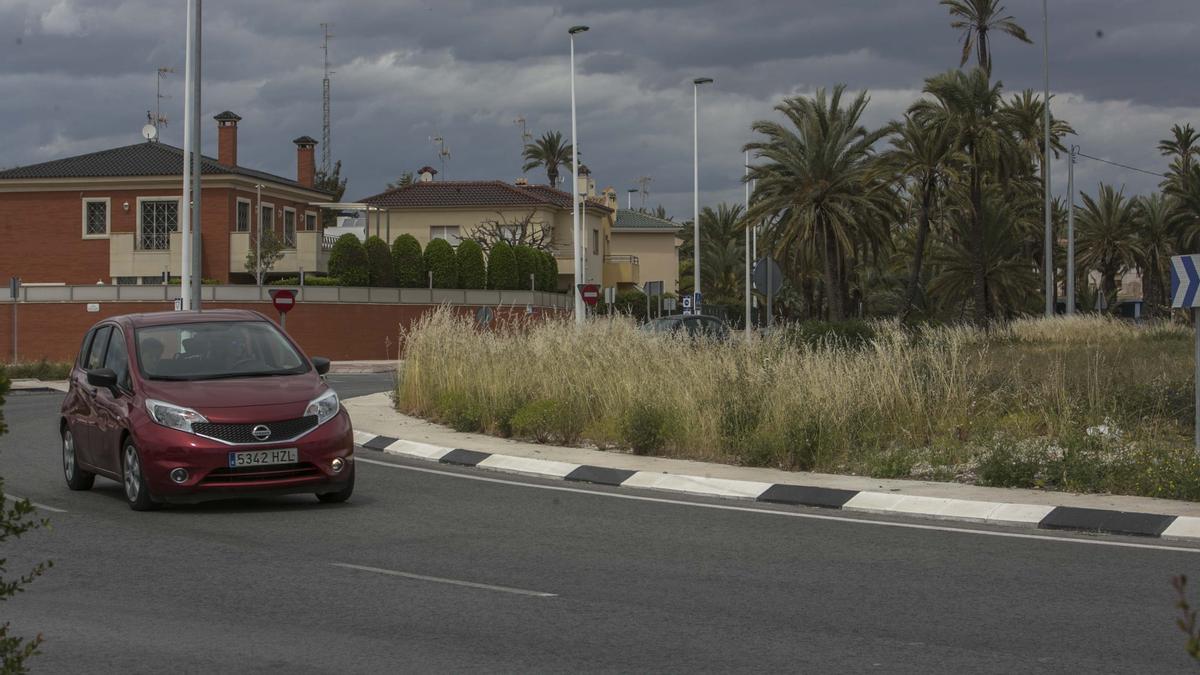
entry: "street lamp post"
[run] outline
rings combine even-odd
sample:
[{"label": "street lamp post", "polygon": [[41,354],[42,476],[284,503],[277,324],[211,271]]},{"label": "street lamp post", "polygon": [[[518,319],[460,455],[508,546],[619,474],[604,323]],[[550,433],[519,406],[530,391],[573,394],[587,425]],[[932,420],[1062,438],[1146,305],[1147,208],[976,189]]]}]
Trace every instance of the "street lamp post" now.
[{"label": "street lamp post", "polygon": [[[751,334],[751,249],[751,228],[746,226],[745,233],[744,260],[745,284],[745,331],[748,339]],[[744,171],[745,179],[745,210],[744,217],[749,214],[751,193],[749,177],[749,151],[745,151],[745,167]]]},{"label": "street lamp post", "polygon": [[[574,39],[577,34],[589,31],[589,26],[577,25],[571,27],[568,32],[570,37],[570,67],[571,119],[572,163],[573,182],[570,193],[574,195],[578,189],[578,146],[575,83],[575,56]],[[581,234],[580,211],[578,200],[573,197],[573,249],[574,287],[572,291],[574,298],[574,307],[576,323],[581,324],[584,319],[584,305],[578,290],[581,279]]]},{"label": "street lamp post", "polygon": [[699,183],[698,121],[698,94],[700,85],[714,82],[712,78],[702,77],[693,80],[694,90],[694,112],[693,116],[694,128],[693,148],[694,152],[694,192],[693,196],[694,216],[693,230],[694,268],[693,301],[693,311],[695,311],[695,298],[700,297],[701,289],[700,276],[700,240]]},{"label": "street lamp post", "polygon": [[1075,279],[1075,244],[1074,221],[1074,166],[1079,149],[1079,145],[1071,145],[1070,150],[1068,177],[1068,199],[1067,250],[1066,297],[1066,313],[1073,316],[1076,312]]},{"label": "street lamp post", "polygon": [[632,210],[632,195],[640,190],[637,188],[631,188],[627,190],[627,210]]},{"label": "street lamp post", "polygon": [[1044,91],[1044,128],[1043,169],[1045,224],[1044,245],[1045,301],[1045,313],[1047,317],[1053,317],[1056,310],[1056,292],[1053,258],[1053,235],[1051,205],[1051,186],[1050,155],[1051,151],[1050,110],[1050,97],[1048,59],[1048,17],[1047,0],[1043,0],[1043,22],[1044,26],[1043,47]]},{"label": "street lamp post", "polygon": [[261,262],[262,228],[261,191],[264,186],[260,184],[256,184],[256,208],[257,214],[255,220],[257,221],[256,234],[256,278],[257,284],[260,288],[260,300],[261,298],[261,287],[263,284],[263,274]]}]

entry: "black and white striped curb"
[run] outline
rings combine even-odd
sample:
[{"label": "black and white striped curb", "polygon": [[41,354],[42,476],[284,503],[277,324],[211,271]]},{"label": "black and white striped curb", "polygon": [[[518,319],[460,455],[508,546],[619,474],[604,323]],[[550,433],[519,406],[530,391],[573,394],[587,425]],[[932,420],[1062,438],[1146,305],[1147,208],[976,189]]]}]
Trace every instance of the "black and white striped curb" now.
[{"label": "black and white striped curb", "polygon": [[445,447],[355,431],[355,443],[361,447],[393,455],[519,474],[612,486],[641,488],[703,496],[751,500],[760,502],[837,509],[858,512],[926,517],[935,519],[1001,525],[1200,541],[1200,517],[1193,517],[1060,506],[993,502],[908,495],[639,471],[537,459]]}]

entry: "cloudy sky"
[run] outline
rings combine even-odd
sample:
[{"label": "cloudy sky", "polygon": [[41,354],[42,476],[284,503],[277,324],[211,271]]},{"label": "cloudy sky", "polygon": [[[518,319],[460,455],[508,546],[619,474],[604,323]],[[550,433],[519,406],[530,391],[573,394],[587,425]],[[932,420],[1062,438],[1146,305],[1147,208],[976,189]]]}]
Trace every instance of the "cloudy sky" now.
[{"label": "cloudy sky", "polygon": [[[215,155],[214,113],[228,109],[240,114],[240,163],[294,176],[294,136],[321,136],[321,22],[333,22],[333,156],[343,161],[350,199],[374,194],[402,172],[439,161],[430,137],[441,133],[452,153],[445,171],[450,179],[513,179],[520,175],[520,116],[535,135],[549,129],[570,130],[567,27],[579,23],[592,26],[577,42],[580,147],[600,186],[615,186],[622,198],[638,176],[652,176],[647,206],[661,203],[679,217],[691,212],[692,79],[701,75],[717,80],[701,96],[701,201],[741,200],[742,145],[750,139],[749,123],[770,116],[779,99],[838,84],[871,91],[868,124],[880,124],[899,115],[918,94],[925,77],[958,66],[959,38],[936,0],[310,0],[208,0],[204,17],[204,148]],[[156,68],[177,68],[164,83],[165,142],[182,145],[184,0],[0,0],[0,167],[11,167],[135,142],[155,99]],[[1079,131],[1076,141],[1087,154],[1157,171],[1166,167],[1154,146],[1174,122],[1200,124],[1200,13],[1197,0],[1050,0],[1052,90],[1057,94],[1055,111]],[[1010,90],[1041,87],[1041,1],[1003,0],[1036,43],[1029,46],[1000,35],[994,39],[994,73]],[[1126,185],[1129,192],[1152,191],[1158,179],[1082,159],[1075,172],[1079,188],[1090,190],[1101,180]],[[1055,166],[1055,192],[1065,187],[1066,160]]]}]

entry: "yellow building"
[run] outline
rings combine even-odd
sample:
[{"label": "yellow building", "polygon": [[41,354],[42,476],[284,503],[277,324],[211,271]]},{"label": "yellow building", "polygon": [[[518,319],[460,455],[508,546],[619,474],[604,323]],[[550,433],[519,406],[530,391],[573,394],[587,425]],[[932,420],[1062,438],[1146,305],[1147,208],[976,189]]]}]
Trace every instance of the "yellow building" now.
[{"label": "yellow building", "polygon": [[[632,269],[633,283],[640,287],[649,282],[662,281],[664,292],[678,294],[678,248],[681,243],[678,237],[679,224],[634,210],[617,209],[612,232],[609,257],[606,261],[606,282],[610,280],[621,290],[625,290],[628,277],[625,270]],[[612,267],[611,275],[607,270]]]}]

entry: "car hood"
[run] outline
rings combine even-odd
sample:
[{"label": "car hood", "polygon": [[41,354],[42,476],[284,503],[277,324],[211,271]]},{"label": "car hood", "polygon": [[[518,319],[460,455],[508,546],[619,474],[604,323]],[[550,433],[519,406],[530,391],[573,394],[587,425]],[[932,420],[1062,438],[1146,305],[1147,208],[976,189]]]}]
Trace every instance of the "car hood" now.
[{"label": "car hood", "polygon": [[214,380],[182,381],[147,380],[143,390],[146,397],[194,409],[212,422],[235,423],[242,422],[246,423],[290,419],[301,416],[309,402],[326,391],[327,387],[317,375],[310,372],[305,374],[269,377],[237,378]]}]

